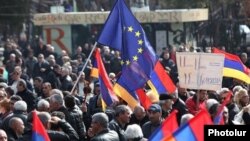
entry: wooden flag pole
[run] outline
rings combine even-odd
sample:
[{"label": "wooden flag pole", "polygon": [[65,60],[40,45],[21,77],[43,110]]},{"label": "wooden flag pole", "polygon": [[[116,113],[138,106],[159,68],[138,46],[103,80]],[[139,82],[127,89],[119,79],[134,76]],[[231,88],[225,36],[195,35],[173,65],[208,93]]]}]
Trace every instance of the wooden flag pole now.
[{"label": "wooden flag pole", "polygon": [[[86,60],[84,65],[81,71],[79,72],[83,72],[85,69],[94,51],[97,45],[97,43],[96,41],[87,59]],[[72,95],[75,88],[77,84],[78,83],[81,76],[81,74],[79,74],[75,83],[70,93]]]}]

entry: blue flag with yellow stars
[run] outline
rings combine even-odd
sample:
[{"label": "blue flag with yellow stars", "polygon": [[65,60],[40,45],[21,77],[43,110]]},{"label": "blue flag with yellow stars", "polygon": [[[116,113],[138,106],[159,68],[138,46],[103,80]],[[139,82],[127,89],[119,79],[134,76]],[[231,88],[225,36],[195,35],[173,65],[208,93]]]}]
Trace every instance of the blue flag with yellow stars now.
[{"label": "blue flag with yellow stars", "polygon": [[[143,29],[140,24],[128,8],[123,0],[117,0],[107,20],[99,37],[98,42],[101,44],[108,46],[113,49],[119,50],[121,52],[122,62],[121,60],[122,68],[122,73],[116,84],[114,85],[114,89],[116,93],[133,107],[136,102],[137,105],[137,96],[133,92],[139,88],[143,88],[146,82],[150,79],[150,75],[153,70],[156,63],[157,59],[156,55],[145,34]],[[130,98],[123,98],[128,97]]]}]

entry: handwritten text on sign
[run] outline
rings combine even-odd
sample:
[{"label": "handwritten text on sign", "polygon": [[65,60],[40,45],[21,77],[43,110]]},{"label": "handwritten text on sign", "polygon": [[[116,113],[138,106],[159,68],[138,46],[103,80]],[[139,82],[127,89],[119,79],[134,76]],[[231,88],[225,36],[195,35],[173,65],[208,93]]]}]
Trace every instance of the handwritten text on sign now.
[{"label": "handwritten text on sign", "polygon": [[179,76],[180,86],[184,88],[197,89],[213,90],[217,90],[221,89],[223,72],[224,60],[224,55],[207,53],[189,53],[184,52],[176,54],[178,71]]}]

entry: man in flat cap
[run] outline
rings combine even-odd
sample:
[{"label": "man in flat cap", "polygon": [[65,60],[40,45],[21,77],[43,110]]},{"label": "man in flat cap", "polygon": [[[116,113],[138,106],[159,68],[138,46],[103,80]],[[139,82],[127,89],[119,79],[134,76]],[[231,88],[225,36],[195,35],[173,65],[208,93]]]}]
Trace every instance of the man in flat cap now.
[{"label": "man in flat cap", "polygon": [[166,119],[165,118],[170,114],[172,110],[173,100],[172,101],[173,97],[171,95],[167,94],[160,94],[160,98],[158,99],[160,99],[160,103],[162,110],[162,118]]},{"label": "man in flat cap", "polygon": [[[169,113],[171,113],[172,110],[176,110],[178,111],[177,116],[177,121],[180,126],[181,116],[189,112],[188,111],[188,110],[186,106],[185,102],[178,97],[178,92],[177,90],[172,94],[160,94],[160,103],[164,103],[165,104],[162,104],[166,106],[162,106],[163,111],[162,113],[164,114],[162,114],[165,119],[167,117]],[[166,111],[165,113],[163,112]],[[170,109],[171,107],[171,111]]]}]

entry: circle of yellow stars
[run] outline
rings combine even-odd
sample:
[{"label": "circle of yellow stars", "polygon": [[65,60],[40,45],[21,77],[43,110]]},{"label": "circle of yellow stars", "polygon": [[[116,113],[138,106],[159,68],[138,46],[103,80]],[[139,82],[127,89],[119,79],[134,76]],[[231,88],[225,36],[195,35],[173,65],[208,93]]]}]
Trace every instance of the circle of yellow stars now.
[{"label": "circle of yellow stars", "polygon": [[[137,42],[138,46],[140,46],[144,45],[142,44],[144,43],[142,39],[140,39],[140,37],[142,33],[138,30],[139,31],[134,31],[133,27],[131,26],[127,27],[124,27],[124,31],[127,32],[125,31],[129,32],[134,33],[135,37],[139,38],[138,39]],[[143,50],[143,49],[144,48],[140,47],[137,49],[137,54],[133,56],[132,61],[138,61],[138,55],[141,54],[142,54]],[[132,62],[130,60],[121,60],[121,65],[128,65]]]}]

